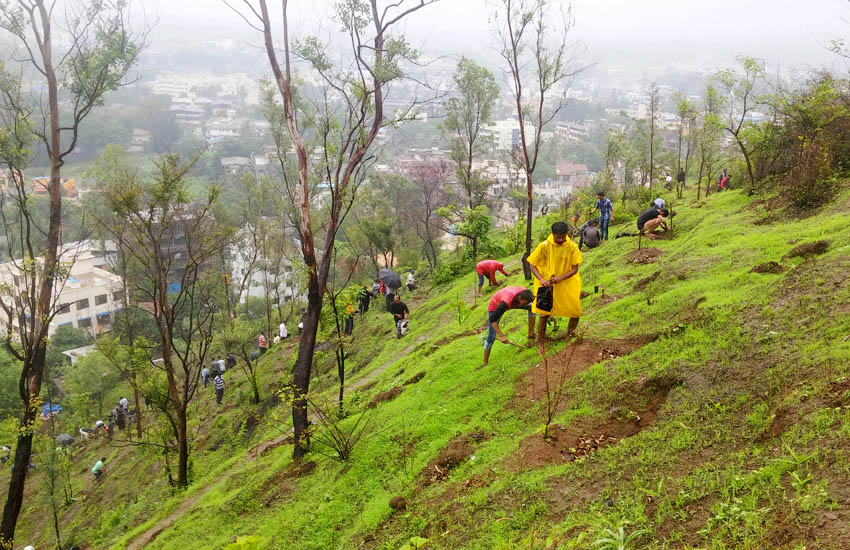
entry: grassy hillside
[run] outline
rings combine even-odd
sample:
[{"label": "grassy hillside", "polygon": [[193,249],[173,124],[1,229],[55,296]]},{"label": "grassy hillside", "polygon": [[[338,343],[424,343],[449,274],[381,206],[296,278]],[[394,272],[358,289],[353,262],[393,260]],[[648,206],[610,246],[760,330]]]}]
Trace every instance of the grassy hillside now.
[{"label": "grassy hillside", "polygon": [[[673,236],[642,245],[656,250],[636,252],[636,238],[614,239],[584,254],[582,338],[577,343],[553,342],[542,361],[537,348],[526,347],[524,314],[509,311],[503,324],[518,347],[496,344],[488,367],[480,368],[487,295],[475,303],[473,274],[443,288],[419,291],[406,298],[412,313],[412,329],[400,342],[394,338],[389,317],[378,305],[356,324],[348,362],[347,416],[340,429],[369,422],[349,461],[341,462],[314,451],[303,463],[292,464],[287,438],[290,422],[284,387],[295,343],[282,343],[265,356],[261,366],[265,401],[261,407],[248,405],[249,389],[241,373],[230,372],[224,406],[216,407],[211,389],[194,406],[193,484],[187,493],[171,495],[156,452],[89,442],[78,452],[74,486],[82,498],[64,512],[64,536],[86,548],[224,548],[239,536],[256,535],[258,549],[399,549],[413,537],[423,537],[426,549],[606,548],[603,539],[635,535],[627,548],[847,549],[850,545],[850,409],[850,228],[845,197],[811,217],[771,216],[740,192],[726,192],[697,204],[691,196],[678,207]],[[43,502],[33,495],[22,517],[20,543],[49,548],[51,535]],[[331,350],[317,357],[317,400],[335,398],[336,371]],[[87,470],[100,454],[108,457],[106,477],[96,486]],[[790,257],[795,245],[827,240],[826,252]],[[547,403],[556,410],[548,441],[542,431]],[[523,284],[517,258],[512,258],[510,284]],[[633,220],[611,228],[633,230]],[[38,475],[28,493],[38,493]]]}]

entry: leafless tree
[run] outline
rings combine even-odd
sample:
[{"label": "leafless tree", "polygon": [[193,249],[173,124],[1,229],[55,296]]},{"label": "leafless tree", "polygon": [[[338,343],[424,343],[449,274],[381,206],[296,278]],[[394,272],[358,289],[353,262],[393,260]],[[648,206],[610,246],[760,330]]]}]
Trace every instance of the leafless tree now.
[{"label": "leafless tree", "polygon": [[570,41],[574,22],[570,7],[558,13],[555,7],[561,4],[556,0],[490,0],[493,11],[494,29],[499,42],[499,51],[508,66],[509,85],[515,104],[519,125],[519,143],[511,152],[512,161],[520,166],[525,175],[527,196],[526,233],[526,249],[523,259],[523,268],[526,279],[531,279],[532,274],[526,258],[532,252],[533,174],[536,168],[544,129],[567,103],[567,92],[576,76],[589,66],[580,62],[584,49],[579,42]]},{"label": "leafless tree", "polygon": [[[390,83],[404,77],[403,64],[417,55],[398,31],[400,24],[417,11],[438,0],[402,0],[383,2],[376,0],[347,0],[336,5],[336,13],[349,48],[340,63],[332,60],[327,46],[313,36],[294,43],[290,35],[289,0],[280,0],[282,23],[280,37],[274,30],[267,0],[224,0],[250,25],[262,34],[268,59],[277,88],[283,101],[283,115],[297,162],[297,183],[293,197],[299,205],[298,230],[303,259],[308,273],[307,297],[308,306],[293,378],[294,396],[292,409],[295,441],[293,456],[298,459],[307,452],[306,433],[308,425],[307,396],[319,319],[337,232],[352,203],[359,178],[380,129],[393,120],[385,115],[384,102]],[[304,134],[304,120],[296,111],[293,65],[295,56],[307,63],[322,81],[325,100],[313,114],[314,131],[324,149],[320,161],[312,164]],[[324,240],[317,251],[311,203],[311,180],[318,176],[327,186],[328,209]]]}]

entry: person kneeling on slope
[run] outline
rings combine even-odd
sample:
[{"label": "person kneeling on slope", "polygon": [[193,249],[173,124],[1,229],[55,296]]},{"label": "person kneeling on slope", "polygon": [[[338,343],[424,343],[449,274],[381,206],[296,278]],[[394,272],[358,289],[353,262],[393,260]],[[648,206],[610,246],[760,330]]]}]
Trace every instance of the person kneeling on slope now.
[{"label": "person kneeling on slope", "polygon": [[528,311],[528,340],[534,339],[534,330],[535,316],[531,311],[531,304],[535,296],[531,291],[523,287],[515,286],[502,289],[495,293],[489,302],[488,311],[488,335],[484,347],[484,357],[483,366],[487,366],[491,349],[497,337],[503,343],[511,343],[499,328],[499,322],[504,313],[510,309],[524,309]]}]

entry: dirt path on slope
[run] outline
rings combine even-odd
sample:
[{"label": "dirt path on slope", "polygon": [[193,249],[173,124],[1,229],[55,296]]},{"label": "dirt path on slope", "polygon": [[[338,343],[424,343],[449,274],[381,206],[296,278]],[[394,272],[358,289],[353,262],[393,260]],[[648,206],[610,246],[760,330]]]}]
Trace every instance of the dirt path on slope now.
[{"label": "dirt path on slope", "polygon": [[220,482],[202,489],[196,494],[179,505],[168,515],[143,533],[133,538],[126,546],[126,550],[141,550],[156,539],[161,533],[172,525],[184,514],[191,510],[200,499],[209,492],[222,484],[224,480]]}]

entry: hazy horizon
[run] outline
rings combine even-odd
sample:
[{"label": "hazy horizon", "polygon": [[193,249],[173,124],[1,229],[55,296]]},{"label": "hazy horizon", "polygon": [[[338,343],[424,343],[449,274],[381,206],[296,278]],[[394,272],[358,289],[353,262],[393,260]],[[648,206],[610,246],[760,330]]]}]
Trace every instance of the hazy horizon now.
[{"label": "hazy horizon", "polygon": [[[588,56],[600,62],[601,66],[644,68],[672,63],[731,62],[739,53],[762,58],[771,66],[821,65],[836,63],[836,56],[825,48],[830,40],[850,34],[850,3],[843,0],[816,0],[805,3],[788,0],[751,0],[747,2],[719,0],[710,5],[693,1],[657,0],[637,3],[626,0],[573,0],[572,6],[575,19],[575,35],[587,46]],[[405,29],[413,42],[424,46],[426,54],[464,54],[479,58],[493,48],[486,0],[443,0],[418,12]],[[172,40],[203,41],[233,39],[244,49],[259,44],[258,35],[221,0],[148,0],[146,5],[158,14],[159,22],[153,37],[152,50],[159,50]],[[333,0],[295,1],[290,9],[296,24],[293,32],[297,37],[314,32],[323,24],[323,31],[333,30],[328,24],[329,7]],[[274,12],[279,12],[278,2],[272,2]]]}]

